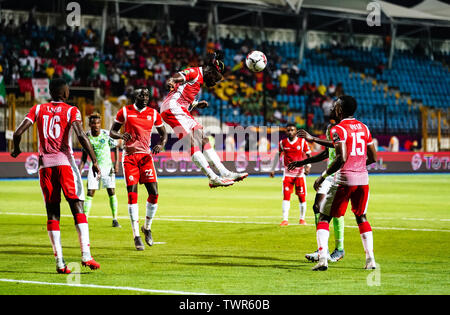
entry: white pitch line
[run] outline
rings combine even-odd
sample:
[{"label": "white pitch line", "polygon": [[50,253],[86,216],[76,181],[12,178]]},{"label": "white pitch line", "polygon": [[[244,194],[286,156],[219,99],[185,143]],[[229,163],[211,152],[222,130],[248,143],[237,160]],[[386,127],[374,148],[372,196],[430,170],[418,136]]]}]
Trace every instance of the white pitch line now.
[{"label": "white pitch line", "polygon": [[35,281],[22,280],[10,279],[0,279],[0,282],[22,283],[27,284],[47,285],[75,287],[88,288],[106,289],[119,290],[131,291],[142,292],[154,293],[165,294],[190,295],[211,295],[207,293],[190,292],[167,290],[158,290],[138,288],[131,287],[109,286],[89,284],[81,284],[59,283],[55,283]]},{"label": "white pitch line", "polygon": [[[168,221],[193,222],[208,223],[217,223],[240,224],[248,224],[269,225],[273,225],[278,224],[273,222],[264,222],[242,221],[230,221],[210,220],[190,219],[179,219],[158,217],[153,220]],[[390,227],[376,227],[372,226],[372,229],[385,230],[411,231],[436,232],[450,232],[450,230],[446,230],[419,228],[412,228]],[[46,216],[46,214],[27,213],[5,212],[0,212],[0,215],[18,215],[25,216],[29,215],[36,216]],[[88,216],[91,218],[102,218],[111,219],[111,216]],[[346,228],[358,228],[358,226],[345,225]],[[61,217],[72,217],[72,215],[61,215]],[[120,216],[117,218],[124,219],[129,218]],[[306,224],[312,226],[314,224]],[[293,226],[300,226],[298,225],[290,225]],[[190,216],[185,216],[187,218]]]}]

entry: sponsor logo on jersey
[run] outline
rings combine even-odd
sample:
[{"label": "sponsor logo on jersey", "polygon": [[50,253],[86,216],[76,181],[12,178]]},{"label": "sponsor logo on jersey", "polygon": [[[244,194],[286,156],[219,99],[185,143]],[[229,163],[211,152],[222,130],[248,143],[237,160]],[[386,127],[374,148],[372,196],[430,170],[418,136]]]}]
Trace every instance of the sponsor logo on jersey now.
[{"label": "sponsor logo on jersey", "polygon": [[341,140],[337,132],[333,132],[333,136],[332,134],[333,138],[334,143],[335,142],[339,142]]}]

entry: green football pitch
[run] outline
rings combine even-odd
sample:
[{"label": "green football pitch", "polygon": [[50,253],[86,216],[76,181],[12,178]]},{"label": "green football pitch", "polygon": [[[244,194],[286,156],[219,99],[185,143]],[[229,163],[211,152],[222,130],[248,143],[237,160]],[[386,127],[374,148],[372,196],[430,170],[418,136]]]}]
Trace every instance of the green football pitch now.
[{"label": "green football pitch", "polygon": [[[305,259],[304,255],[317,249],[312,205],[314,200],[313,175],[307,178],[308,189],[306,227],[298,224],[298,204],[294,194],[291,201],[290,226],[281,227],[281,177],[251,177],[228,188],[210,189],[206,178],[159,178],[159,208],[152,227],[155,244],[141,252],[135,251],[127,209],[126,189],[123,180],[118,181],[119,218],[122,228],[112,228],[108,199],[105,190],[98,191],[94,199],[89,221],[92,255],[102,265],[100,270],[92,271],[80,266],[80,251],[77,234],[67,203],[63,200],[61,224],[61,233],[64,257],[74,271],[71,275],[57,275],[50,242],[47,235],[45,211],[38,180],[0,181],[0,294],[216,294],[237,295],[358,294],[450,294],[450,246],[450,175],[382,175],[371,176],[368,218],[373,228],[375,256],[379,268],[375,270],[364,270],[365,257],[357,226],[350,209],[346,213],[345,244],[346,255],[342,261],[330,264],[327,272],[311,272],[312,264]],[[139,186],[140,223],[144,221],[146,196],[145,187]],[[330,250],[334,248],[334,229],[330,228]]]}]

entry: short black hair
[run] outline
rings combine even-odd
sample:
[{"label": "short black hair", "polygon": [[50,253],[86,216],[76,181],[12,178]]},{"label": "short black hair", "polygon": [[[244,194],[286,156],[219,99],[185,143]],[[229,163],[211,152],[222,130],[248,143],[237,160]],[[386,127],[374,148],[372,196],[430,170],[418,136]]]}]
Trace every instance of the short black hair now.
[{"label": "short black hair", "polygon": [[297,129],[297,125],[293,123],[288,123],[286,126],[286,128],[291,127],[293,127]]},{"label": "short black hair", "polygon": [[90,124],[92,120],[97,119],[101,119],[101,115],[100,114],[95,112],[96,113],[92,113],[89,117],[89,122]]},{"label": "short black hair", "polygon": [[339,98],[341,101],[343,113],[348,116],[352,116],[356,111],[357,107],[357,104],[356,99],[349,95],[342,95],[344,96],[340,96]]},{"label": "short black hair", "polygon": [[59,95],[62,87],[63,87],[68,84],[67,83],[63,78],[58,78],[51,80],[49,86],[50,91],[50,95],[53,97],[55,97]]}]

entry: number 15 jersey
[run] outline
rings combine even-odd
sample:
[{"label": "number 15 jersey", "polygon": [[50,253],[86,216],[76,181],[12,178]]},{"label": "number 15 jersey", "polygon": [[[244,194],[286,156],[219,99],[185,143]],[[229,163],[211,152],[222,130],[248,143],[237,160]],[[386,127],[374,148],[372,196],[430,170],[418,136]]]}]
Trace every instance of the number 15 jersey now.
[{"label": "number 15 jersey", "polygon": [[366,167],[367,151],[367,146],[373,143],[371,134],[367,126],[361,122],[353,118],[342,119],[340,123],[331,128],[331,136],[334,144],[341,142],[345,143],[347,159],[343,166],[337,174],[336,183],[339,184],[349,186],[368,185],[368,172]]},{"label": "number 15 jersey", "polygon": [[44,168],[65,165],[71,165],[70,161],[73,159],[72,142],[71,136],[72,132],[72,123],[75,121],[81,121],[81,115],[79,111],[76,107],[67,104],[63,102],[51,102],[43,104],[37,104],[31,108],[29,113],[24,117],[33,123],[37,123],[37,127],[39,138],[39,145],[40,167]]}]

